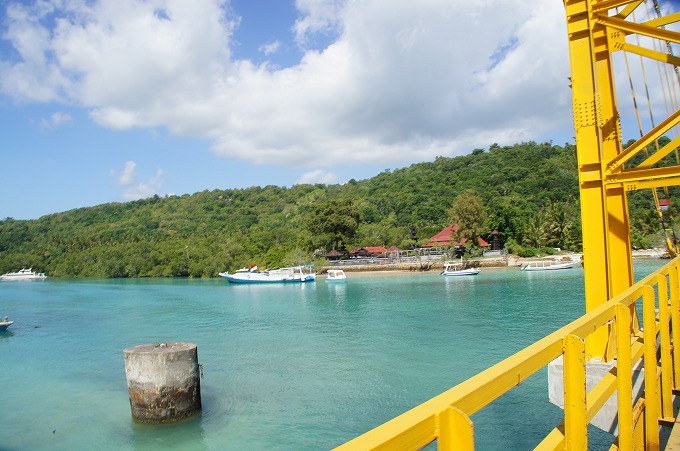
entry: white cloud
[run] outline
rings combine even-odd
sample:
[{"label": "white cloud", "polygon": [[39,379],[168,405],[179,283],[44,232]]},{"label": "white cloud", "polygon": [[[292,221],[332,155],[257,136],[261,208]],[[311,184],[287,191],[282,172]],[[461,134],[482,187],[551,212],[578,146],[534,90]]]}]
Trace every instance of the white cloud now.
[{"label": "white cloud", "polygon": [[493,143],[510,144],[526,140],[546,141],[556,135],[573,136],[565,12],[563,2],[523,0],[423,0],[365,0],[358,2],[335,0],[296,0],[299,18],[291,26],[301,44],[320,33],[334,39],[325,49],[307,51],[298,65],[282,68],[232,58],[229,47],[234,24],[226,16],[227,3],[217,0],[168,0],[89,2],[83,0],[59,3],[66,9],[56,10],[48,3],[11,3],[6,36],[19,56],[0,61],[0,91],[21,101],[54,102],[82,105],[99,125],[116,129],[164,126],[174,134],[211,139],[215,153],[252,162],[311,169],[339,164],[402,164],[461,154]]},{"label": "white cloud", "polygon": [[296,0],[296,6],[300,13],[300,17],[295,21],[294,28],[297,43],[304,47],[310,35],[317,33],[333,33],[342,27],[342,12],[345,2],[342,0]]},{"label": "white cloud", "polygon": [[125,166],[118,179],[118,186],[128,186],[136,182],[137,175],[136,168],[136,162],[132,161],[126,161]]},{"label": "white cloud", "polygon": [[277,52],[281,46],[281,42],[279,41],[273,41],[275,42],[268,43],[262,46],[258,49],[261,52],[266,56],[273,54]]},{"label": "white cloud", "polygon": [[322,169],[317,169],[312,171],[307,172],[300,177],[296,184],[314,184],[318,183],[325,184],[331,184],[336,183],[338,177],[334,173],[326,171]]},{"label": "white cloud", "polygon": [[[138,180],[137,165],[135,161],[127,161],[122,172],[118,176],[117,185],[123,189],[122,199],[128,201],[141,199],[149,197],[159,193],[163,186],[162,179],[164,174],[162,170],[158,169],[155,175],[147,182],[141,182]],[[113,171],[111,173],[115,176],[117,172]]]},{"label": "white cloud", "polygon": [[69,114],[61,112],[57,112],[52,114],[49,118],[44,118],[40,120],[40,124],[41,128],[46,129],[52,129],[56,128],[65,123],[71,122],[72,118]]}]

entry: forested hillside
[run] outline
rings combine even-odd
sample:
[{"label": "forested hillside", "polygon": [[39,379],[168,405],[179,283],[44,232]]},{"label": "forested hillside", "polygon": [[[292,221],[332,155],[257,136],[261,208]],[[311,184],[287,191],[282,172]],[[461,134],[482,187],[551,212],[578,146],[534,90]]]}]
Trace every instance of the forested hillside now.
[{"label": "forested hillside", "polygon": [[[533,248],[554,247],[578,250],[580,245],[580,224],[578,200],[578,180],[574,147],[530,142],[504,147],[493,145],[487,150],[477,149],[468,155],[452,158],[439,157],[434,161],[383,172],[369,180],[351,181],[343,185],[296,185],[290,188],[271,186],[205,191],[191,195],[159,197],[124,203],[112,203],[53,214],[29,221],[7,219],[0,221],[0,273],[31,267],[52,276],[125,277],[170,276],[213,277],[219,272],[257,263],[261,267],[276,267],[319,260],[334,247],[348,249],[364,246],[398,246],[403,249],[427,242],[428,238],[453,222],[470,203],[477,203],[484,222],[478,234],[490,241],[492,230],[498,230],[501,242],[513,253],[531,253]],[[637,192],[631,198],[631,214],[636,245],[645,245],[658,240],[660,230],[649,193]],[[417,242],[411,239],[412,226],[419,237]]]}]

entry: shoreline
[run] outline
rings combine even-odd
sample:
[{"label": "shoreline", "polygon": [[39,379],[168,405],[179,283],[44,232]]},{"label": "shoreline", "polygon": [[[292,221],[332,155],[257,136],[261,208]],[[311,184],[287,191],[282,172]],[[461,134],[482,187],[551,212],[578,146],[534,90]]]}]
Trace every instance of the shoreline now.
[{"label": "shoreline", "polygon": [[[412,262],[367,264],[359,265],[332,265],[320,267],[318,274],[326,274],[329,269],[340,269],[348,273],[375,272],[425,272],[442,270],[445,262],[441,260],[421,260]],[[520,267],[532,261],[547,260],[558,262],[583,262],[583,253],[565,252],[553,255],[525,258],[514,255],[510,255],[499,257],[485,257],[473,258],[466,261],[470,267],[489,268],[509,268]],[[669,258],[668,250],[657,248],[636,250],[632,251],[632,258],[655,258],[660,259]]]}]

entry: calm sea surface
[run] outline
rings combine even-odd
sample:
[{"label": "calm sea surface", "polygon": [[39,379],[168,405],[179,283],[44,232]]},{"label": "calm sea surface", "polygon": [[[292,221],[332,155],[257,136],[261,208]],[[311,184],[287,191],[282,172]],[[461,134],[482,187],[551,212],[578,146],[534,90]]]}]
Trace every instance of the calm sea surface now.
[{"label": "calm sea surface", "polygon": [[[16,323],[0,336],[0,450],[75,450],[98,449],[125,450],[324,450],[333,448],[436,395],[534,342],[584,313],[583,269],[533,273],[522,272],[518,268],[484,269],[479,276],[446,278],[435,273],[394,273],[350,274],[347,283],[327,284],[322,276],[314,284],[267,286],[230,285],[223,280],[146,279],[142,280],[82,280],[0,283],[0,316],[8,315]],[[132,420],[126,384],[123,349],[143,344],[175,341],[196,343],[204,374],[201,383],[203,414],[185,422],[167,426],[139,425]],[[562,411],[548,403],[547,370],[543,370],[474,417],[477,449],[531,449],[562,419]],[[636,280],[668,261],[644,258],[636,261]],[[590,428],[591,445],[607,447],[612,436]]]}]

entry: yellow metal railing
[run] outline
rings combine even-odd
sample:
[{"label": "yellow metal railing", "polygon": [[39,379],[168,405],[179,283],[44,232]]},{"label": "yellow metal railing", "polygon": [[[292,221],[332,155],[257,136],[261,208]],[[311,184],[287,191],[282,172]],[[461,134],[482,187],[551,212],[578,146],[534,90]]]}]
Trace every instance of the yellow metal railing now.
[{"label": "yellow metal railing", "polygon": [[[338,447],[336,451],[359,450],[416,450],[435,442],[439,450],[474,450],[474,436],[471,416],[503,395],[560,356],[564,358],[564,421],[547,434],[536,449],[587,449],[587,424],[618,389],[618,435],[616,444],[619,449],[658,449],[660,423],[673,420],[672,390],[680,387],[680,349],[673,345],[673,331],[680,331],[680,256],[620,294],[564,327],[481,373],[393,419]],[[598,329],[612,325],[613,333],[611,343],[615,346],[616,364],[595,387],[586,394],[586,337]],[[644,392],[638,400],[633,399],[633,368],[640,363],[644,365]],[[639,327],[636,307],[641,309],[643,328]]]}]

